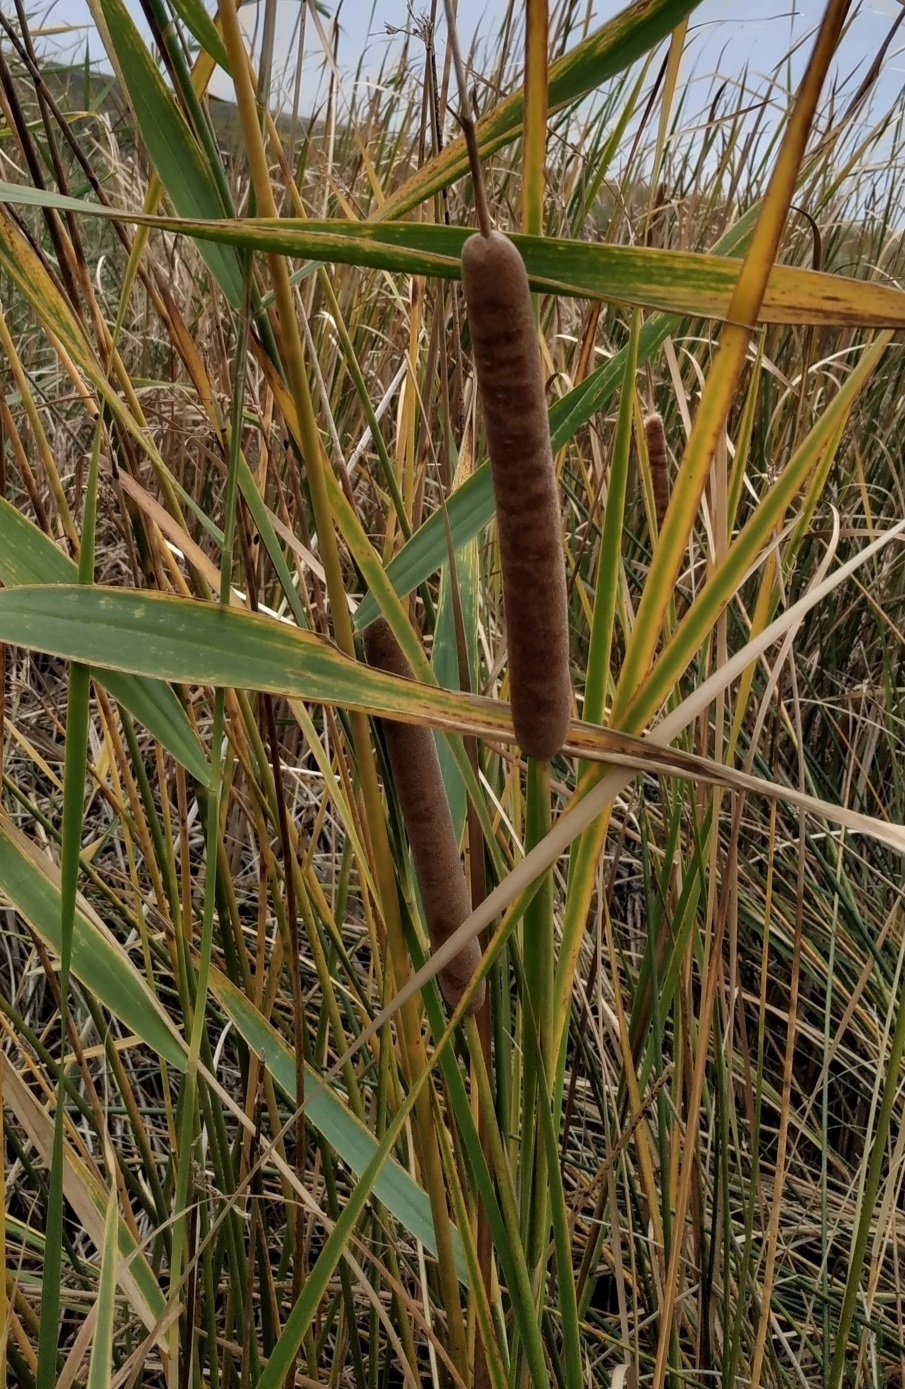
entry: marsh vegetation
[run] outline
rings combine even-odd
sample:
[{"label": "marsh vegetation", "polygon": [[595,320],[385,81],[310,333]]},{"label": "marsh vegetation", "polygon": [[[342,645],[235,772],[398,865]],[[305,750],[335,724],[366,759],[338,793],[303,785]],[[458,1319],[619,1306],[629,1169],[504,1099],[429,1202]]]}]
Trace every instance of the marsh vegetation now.
[{"label": "marsh vegetation", "polygon": [[[600,26],[569,0],[552,7],[511,5],[494,37],[466,56],[490,210],[523,259],[533,292],[561,524],[544,546],[566,574],[571,722],[549,763],[522,756],[513,730],[499,540],[488,461],[488,400],[480,404],[459,258],[477,219],[443,24],[415,23],[375,80],[342,87],[328,75],[315,112],[267,108],[268,38],[250,57],[234,6],[148,0],[149,47],[120,0],[98,0],[117,82],[85,105],[49,69],[22,15],[5,23],[0,60],[0,648],[4,681],[0,839],[5,1382],[19,1386],[486,1386],[900,1386],[905,1355],[903,1224],[905,537],[902,105],[877,103],[875,66],[836,88],[830,66],[850,7],[833,0],[816,22],[796,89],[724,72],[703,98],[680,77],[694,6],[684,0],[642,0]],[[423,729],[432,730],[448,810],[434,863],[424,801],[440,801]],[[439,957],[453,906],[484,952]],[[236,91],[227,117],[205,97],[215,69]],[[361,634],[379,617],[390,657],[365,656]],[[324,21],[311,6],[302,41],[316,53]]]}]

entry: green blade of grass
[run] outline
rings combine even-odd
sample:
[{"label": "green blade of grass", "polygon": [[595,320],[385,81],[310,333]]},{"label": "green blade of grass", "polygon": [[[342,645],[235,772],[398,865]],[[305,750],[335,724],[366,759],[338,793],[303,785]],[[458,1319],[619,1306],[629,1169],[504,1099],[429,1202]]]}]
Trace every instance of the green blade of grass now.
[{"label": "green blade of grass", "polygon": [[[122,1217],[117,1217],[118,1260],[116,1267],[118,1284],[146,1328],[159,1334],[159,1324],[166,1306],[163,1294],[151,1267]],[[76,1214],[82,1228],[98,1250],[104,1248],[104,1230],[108,1205],[108,1192],[93,1171],[73,1150],[68,1141],[63,1148],[63,1183],[66,1200]],[[3,1053],[0,1057],[3,1079],[4,1102],[11,1108],[43,1161],[49,1165],[53,1141],[53,1123],[7,1055]]]},{"label": "green blade of grass", "polygon": [[[448,556],[446,532],[442,511],[436,511],[419,529],[386,566],[386,575],[400,599],[405,597],[437,570],[445,567]],[[464,483],[453,492],[446,503],[446,512],[456,551],[476,538],[493,517],[494,503],[488,464],[484,464]],[[374,596],[368,592],[355,613],[355,627],[360,632],[379,615],[380,610]]]},{"label": "green blade of grass", "polygon": [[[220,217],[224,210],[206,157],[161,75],[122,0],[98,0],[114,51],[111,55],[118,67],[145,144],[163,185],[175,208],[186,216]],[[235,251],[208,246],[199,248],[213,275],[231,304],[237,308],[242,302],[243,278]]]},{"label": "green blade of grass", "polygon": [[200,45],[215,62],[229,73],[229,61],[221,35],[200,0],[169,0],[173,10],[179,17]]},{"label": "green blade of grass", "polygon": [[177,696],[167,683],[143,677],[124,676],[116,672],[108,671],[101,673],[92,668],[91,674],[124,708],[130,712],[191,775],[201,786],[209,786],[211,781],[210,764]]},{"label": "green blade of grass", "polygon": [[[453,280],[461,278],[461,249],[470,231],[465,228],[422,222],[377,223],[257,218],[233,219],[150,216],[91,203],[9,183],[0,183],[0,202],[42,206],[124,221],[184,235],[206,244]],[[740,266],[733,256],[589,242],[575,239],[513,233],[511,238],[520,249],[534,292],[620,302],[663,312],[725,321],[729,318]],[[773,265],[757,313],[757,322],[793,325],[899,327],[905,324],[905,291],[877,281],[859,280],[800,267]]]},{"label": "green blade of grass", "polygon": [[[181,704],[170,686],[160,681],[113,672],[92,672],[98,683],[108,690],[119,703],[137,718],[160,743],[204,786],[210,783],[210,767],[201,745]],[[0,582],[8,587],[39,583],[73,583],[77,575],[77,566],[49,538],[5,499],[0,497]]]},{"label": "green blade of grass", "polygon": [[[696,5],[697,0],[637,0],[602,25],[549,67],[547,102],[551,115],[596,90],[607,78],[617,74],[665,38]],[[382,218],[401,216],[465,174],[469,164],[464,138],[460,136],[434,157],[384,203],[378,215]],[[484,158],[517,137],[523,129],[524,95],[520,87],[477,122],[476,135],[480,154]]]},{"label": "green blade of grass", "polygon": [[583,711],[591,722],[603,721],[610,670],[617,601],[622,567],[621,537],[623,528],[631,458],[633,397],[640,335],[640,314],[635,314],[632,319],[631,336],[625,352],[625,369],[615,435],[601,541],[601,559],[598,567]]},{"label": "green blade of grass", "polygon": [[[116,1302],[119,1222],[116,1181],[111,1179],[107,1200],[101,1251],[100,1275],[97,1296],[95,1330],[86,1389],[110,1389],[113,1371],[113,1343]],[[108,1138],[105,1145],[108,1172],[114,1173],[115,1158]]]},{"label": "green blade of grass", "polygon": [[[0,590],[0,640],[33,647],[72,660],[124,666],[139,673],[153,668],[175,681],[264,691],[393,718],[497,741],[514,741],[509,705],[498,701],[391,676],[344,657],[330,642],[268,617],[164,595],[75,585]],[[564,750],[568,755],[633,768],[627,776],[648,768],[770,794],[780,794],[771,782],[745,775],[706,758],[655,750],[654,742],[574,720]],[[815,811],[899,845],[899,827],[805,796]],[[746,654],[775,639],[776,627],[789,617],[785,614],[745,647]],[[851,571],[845,564],[832,579],[835,585]],[[869,545],[856,559],[855,568],[874,552]],[[895,527],[875,543],[884,544],[898,532]],[[791,799],[798,793],[783,784],[782,794]]]},{"label": "green blade of grass", "polygon": [[[361,1178],[378,1147],[373,1136],[332,1091],[320,1083],[320,1077],[310,1066],[306,1066],[305,1118],[323,1135],[354,1174]],[[295,1064],[292,1051],[247,997],[216,969],[211,972],[211,991],[255,1054],[263,1056],[266,1067],[288,1099],[295,1101]],[[431,1253],[436,1254],[436,1240],[428,1195],[393,1158],[389,1157],[374,1182],[374,1195]],[[457,1271],[464,1286],[468,1280],[458,1232],[453,1230]]]},{"label": "green blade of grass", "polygon": [[[79,902],[75,915],[72,940],[72,971],[82,984],[132,1032],[175,1068],[182,1069],[185,1063],[184,1044],[163,1009],[120,946],[85,902]],[[61,928],[61,898],[59,873],[53,862],[27,839],[5,816],[0,816],[0,882],[11,903],[52,951],[59,956],[62,945]]]},{"label": "green blade of grass", "polygon": [[[461,688],[456,643],[454,608],[450,568],[447,563],[442,572],[431,658],[434,673],[441,687],[456,689]],[[455,572],[471,670],[477,669],[476,637],[478,626],[479,573],[477,545],[472,540],[457,551],[455,557]],[[465,783],[446,739],[438,737],[437,745],[444,782],[457,838],[461,840],[466,814],[467,796]]]},{"label": "green blade of grass", "polygon": [[143,673],[154,670],[176,681],[265,691],[375,713],[407,717],[412,721],[507,738],[512,733],[507,704],[400,679],[346,658],[326,639],[269,617],[191,600],[132,590],[46,585],[0,590],[0,639],[111,668]]}]

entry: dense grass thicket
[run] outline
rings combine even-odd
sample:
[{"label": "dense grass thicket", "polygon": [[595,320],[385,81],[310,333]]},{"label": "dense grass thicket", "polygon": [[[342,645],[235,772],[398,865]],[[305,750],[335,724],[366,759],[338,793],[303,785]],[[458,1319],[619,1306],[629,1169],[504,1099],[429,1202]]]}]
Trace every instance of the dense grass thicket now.
[{"label": "dense grass thicket", "polygon": [[[515,239],[532,279],[561,509],[574,715],[564,747],[549,763],[522,758],[513,736],[498,538],[458,255],[477,218],[443,13],[414,18],[376,82],[340,84],[326,57],[315,111],[267,106],[274,40],[266,23],[251,55],[231,1],[147,0],[148,48],[121,0],[91,0],[116,81],[54,72],[19,7],[0,16],[0,757],[0,1082],[4,1134],[0,1383],[31,1389],[503,1386],[900,1386],[905,1365],[905,1007],[905,813],[904,294],[903,103],[880,109],[872,53],[851,81],[834,86],[832,59],[853,7],[835,0],[815,20],[798,89],[724,72],[706,94],[680,79],[693,0],[639,0],[598,28],[577,2],[516,5],[464,63],[491,215]],[[390,719],[433,730],[472,908],[458,942],[478,937],[486,990],[475,979],[454,1012],[440,994],[418,882],[426,841],[405,836],[403,774],[390,768]],[[360,633],[383,613],[414,680],[367,666]],[[332,47],[330,21],[310,5],[298,30],[299,62]],[[237,95],[229,109],[206,99],[215,69]]]}]

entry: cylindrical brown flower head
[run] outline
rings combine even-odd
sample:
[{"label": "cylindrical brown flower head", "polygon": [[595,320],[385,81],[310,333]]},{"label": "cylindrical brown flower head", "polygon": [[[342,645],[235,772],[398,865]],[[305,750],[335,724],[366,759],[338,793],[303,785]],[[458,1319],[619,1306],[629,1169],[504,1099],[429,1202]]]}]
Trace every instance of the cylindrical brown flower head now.
[{"label": "cylindrical brown flower head", "polygon": [[[433,735],[429,728],[381,718],[392,776],[410,848],[429,936],[434,949],[445,942],[471,913],[470,896],[457,843]],[[366,658],[370,666],[410,679],[413,674],[386,620],[381,617],[367,627],[363,635]],[[458,1004],[482,958],[478,938],[471,939],[438,975],[444,996],[453,1007]],[[483,980],[471,1001],[470,1012],[475,1012],[482,1005],[486,989]]]},{"label": "cylindrical brown flower head", "polygon": [[508,643],[511,699],[516,740],[525,755],[548,760],[565,742],[571,713],[567,593],[562,549],[560,511],[539,347],[526,269],[515,244],[499,232],[469,237],[462,250],[462,281],[487,434],[499,532],[504,603]]},{"label": "cylindrical brown flower head", "polygon": [[670,498],[670,489],[667,447],[664,427],[661,415],[656,411],[645,417],[643,424],[651,478],[658,532],[662,528]]}]

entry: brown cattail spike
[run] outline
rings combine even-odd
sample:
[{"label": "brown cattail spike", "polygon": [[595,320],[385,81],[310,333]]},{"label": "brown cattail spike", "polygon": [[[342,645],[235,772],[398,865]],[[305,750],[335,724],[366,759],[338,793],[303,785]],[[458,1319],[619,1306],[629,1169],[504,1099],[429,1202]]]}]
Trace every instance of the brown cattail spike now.
[{"label": "brown cattail spike", "polygon": [[667,447],[664,427],[661,414],[654,412],[645,417],[643,424],[652,485],[658,534],[662,528],[670,498],[670,490]]},{"label": "brown cattail spike", "polygon": [[571,713],[567,595],[561,538],[560,508],[550,438],[542,368],[526,268],[513,242],[496,231],[469,237],[462,250],[462,281],[487,432],[498,524],[510,670],[510,688],[515,735],[522,752],[537,759],[549,759],[565,742]]},{"label": "brown cattail spike", "polygon": [[[433,736],[429,728],[381,719],[388,758],[415,869],[429,937],[434,949],[445,943],[470,914],[471,904]],[[367,627],[363,635],[366,659],[371,666],[401,677],[412,678],[411,670],[386,620],[381,617]],[[458,1005],[482,958],[478,940],[473,937],[439,973],[440,989],[451,1006]],[[476,1012],[484,1001],[485,985],[482,980],[472,1000],[469,1011]]]}]

